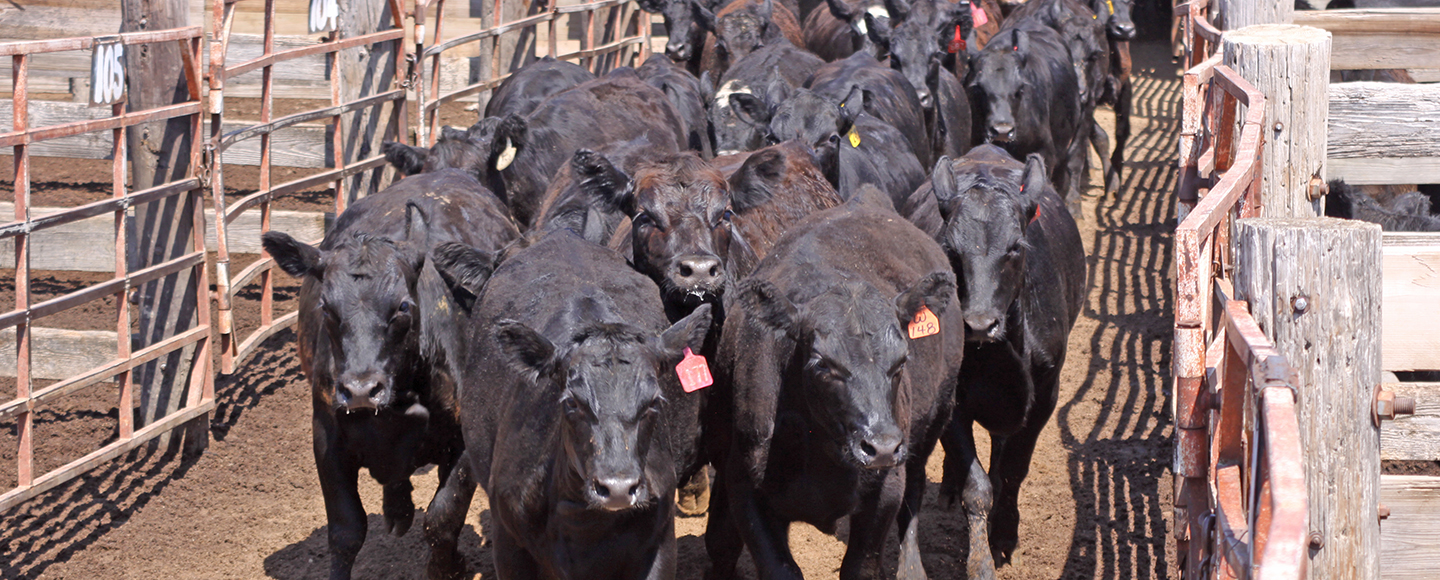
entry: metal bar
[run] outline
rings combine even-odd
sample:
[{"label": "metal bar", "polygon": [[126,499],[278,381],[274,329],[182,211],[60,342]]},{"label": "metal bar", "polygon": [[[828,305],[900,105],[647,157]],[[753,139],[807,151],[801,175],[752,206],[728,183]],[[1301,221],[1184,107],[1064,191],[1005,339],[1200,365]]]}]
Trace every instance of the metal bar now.
[{"label": "metal bar", "polygon": [[30,130],[18,130],[0,135],[0,147],[8,147],[67,137],[71,137],[87,133],[107,130],[194,114],[200,112],[202,106],[197,102],[189,102],[143,111],[127,113],[121,116],[102,119],[80,121]]},{"label": "metal bar", "polygon": [[[342,113],[336,112],[331,115],[332,135],[332,163],[335,168],[344,168],[344,137]],[[329,59],[330,63],[332,109],[338,109],[343,103],[341,57],[340,52],[334,52]],[[344,178],[338,178],[333,183],[335,198],[334,206],[337,217],[344,212],[348,202]],[[328,42],[333,44],[340,43],[340,33],[338,29]]]},{"label": "metal bar", "polygon": [[382,155],[355,162],[349,167],[338,169],[333,169],[278,185],[268,192],[259,192],[250,195],[235,203],[233,208],[227,212],[225,219],[232,222],[244,211],[263,198],[271,198],[302,190],[339,179],[351,176],[383,165],[389,161]]},{"label": "metal bar", "polygon": [[250,335],[240,346],[237,353],[237,360],[244,360],[266,339],[275,333],[292,325],[298,318],[299,311],[294,311],[280,317],[270,327],[263,327]]},{"label": "metal bar", "polygon": [[[26,234],[45,229],[116,211],[125,211],[134,206],[171,196],[198,187],[198,178],[189,178],[184,180],[162,185],[126,196],[103,200],[33,218],[27,221],[15,221],[0,225],[0,239]],[[120,184],[124,183],[124,177],[122,173]],[[123,157],[120,161],[123,172]]]},{"label": "metal bar", "polygon": [[[501,84],[514,73],[510,73],[490,80],[482,81],[437,97],[423,104],[422,109],[428,112],[436,110],[441,104],[496,87]],[[559,56],[558,59],[565,60],[574,59],[578,60],[587,57],[600,55],[618,50],[628,45],[641,43],[640,38],[628,38],[617,42],[597,47],[591,50],[583,50]]]},{"label": "metal bar", "polygon": [[[94,45],[95,37],[72,37],[73,38],[24,41],[0,42],[0,56],[15,56],[67,51],[91,50]],[[143,31],[118,34],[120,44],[127,45],[158,43],[202,37],[204,28],[198,26],[154,31]]]},{"label": "metal bar", "polygon": [[335,116],[390,101],[403,100],[405,91],[396,89],[388,91],[346,103],[320,109],[293,114],[271,121],[235,130],[224,134],[219,146],[222,151],[242,140],[270,134],[277,130],[314,120]]},{"label": "metal bar", "polygon": [[[33,402],[28,401],[17,424],[17,486],[27,486],[33,483]],[[28,104],[28,54],[17,54],[12,56],[13,108],[13,130],[22,133],[27,132],[29,127]],[[30,196],[29,151],[25,145],[19,143],[13,148],[14,176],[14,215],[16,221],[28,221]],[[19,399],[29,398],[31,391],[29,318],[16,326],[16,394]],[[29,234],[16,236],[14,247],[15,279],[15,301],[17,310],[29,309]]]},{"label": "metal bar", "polygon": [[0,513],[68,481],[99,465],[112,460],[148,441],[190,420],[214,409],[216,403],[212,400],[195,407],[177,413],[148,425],[135,433],[131,439],[120,439],[45,475],[31,483],[16,488],[0,496]]},{"label": "metal bar", "polygon": [[[127,294],[130,289],[127,253],[128,241],[126,222],[128,203],[125,185],[125,163],[128,158],[126,128],[120,127],[112,131],[112,199],[117,202],[113,211],[115,243],[114,248],[114,271],[112,281],[68,294],[72,297],[87,292],[95,294],[93,298],[80,298],[81,303],[109,294],[114,296],[117,307],[116,320],[116,333],[117,359],[129,359],[132,353],[130,341],[119,339],[130,335],[130,304]],[[133,376],[127,369],[116,377],[119,384],[118,412],[118,431],[122,439],[133,437],[134,425]],[[57,310],[67,308],[59,305],[67,298],[62,296],[34,306],[29,310],[33,317],[37,311],[42,312],[53,303]],[[112,106],[112,114],[117,115],[123,113],[125,103],[117,103]]]},{"label": "metal bar", "polygon": [[225,69],[224,75],[227,79],[251,72],[262,67],[267,67],[297,58],[319,54],[334,53],[338,51],[403,38],[404,28],[382,31],[354,37],[285,50],[265,55]]},{"label": "metal bar", "polygon": [[[483,30],[461,36],[434,45],[426,49],[422,54],[426,57],[437,55],[446,50],[467,43],[499,35],[547,20],[552,17],[551,12],[545,12]],[[623,4],[632,0],[603,0],[592,3],[553,7],[553,15],[584,12],[590,12],[594,10]],[[437,13],[437,43],[438,41],[438,21],[443,17]]]}]

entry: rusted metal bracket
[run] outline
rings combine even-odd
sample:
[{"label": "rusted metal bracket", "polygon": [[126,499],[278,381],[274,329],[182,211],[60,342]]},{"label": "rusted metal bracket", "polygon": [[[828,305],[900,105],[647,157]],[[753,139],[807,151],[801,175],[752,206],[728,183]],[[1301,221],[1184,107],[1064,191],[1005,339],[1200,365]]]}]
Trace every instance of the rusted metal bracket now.
[{"label": "rusted metal bracket", "polygon": [[1310,201],[1314,201],[1329,194],[1329,185],[1317,175],[1310,177],[1307,190],[1307,196]]},{"label": "rusted metal bracket", "polygon": [[1372,409],[1372,418],[1374,425],[1378,428],[1382,420],[1393,420],[1402,415],[1411,415],[1415,413],[1416,402],[1414,397],[1398,396],[1392,391],[1383,388],[1383,385],[1377,385],[1375,389],[1374,402]]},{"label": "rusted metal bracket", "polygon": [[419,59],[417,54],[416,53],[406,54],[404,59],[406,68],[406,73],[404,78],[399,81],[398,86],[402,89],[408,90],[418,86],[419,80]]},{"label": "rusted metal bracket", "polygon": [[214,168],[215,164],[216,148],[214,141],[204,143],[196,170],[196,176],[203,187],[208,189],[213,186]]}]

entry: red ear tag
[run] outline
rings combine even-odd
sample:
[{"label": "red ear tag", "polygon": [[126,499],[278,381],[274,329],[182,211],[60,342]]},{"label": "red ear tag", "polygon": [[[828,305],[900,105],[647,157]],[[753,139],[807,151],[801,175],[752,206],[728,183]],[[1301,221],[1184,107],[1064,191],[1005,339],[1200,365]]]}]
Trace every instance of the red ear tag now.
[{"label": "red ear tag", "polygon": [[1034,214],[1029,222],[1029,223],[1033,223],[1038,220],[1041,215],[1041,208],[1038,204]]},{"label": "red ear tag", "polygon": [[978,2],[972,2],[970,7],[972,16],[973,25],[977,27],[982,26],[988,23],[988,15],[979,4]]},{"label": "red ear tag", "polygon": [[954,35],[948,46],[948,52],[953,54],[966,49],[967,44],[962,35],[961,25],[956,25]]},{"label": "red ear tag", "polygon": [[939,321],[935,314],[926,306],[922,305],[922,307],[916,314],[913,320],[908,326],[908,335],[911,340],[916,339],[940,333]]},{"label": "red ear tag", "polygon": [[713,379],[710,373],[705,357],[693,354],[691,349],[687,347],[684,352],[684,358],[676,367],[676,371],[681,383],[682,389],[687,393],[698,391],[713,384]]}]

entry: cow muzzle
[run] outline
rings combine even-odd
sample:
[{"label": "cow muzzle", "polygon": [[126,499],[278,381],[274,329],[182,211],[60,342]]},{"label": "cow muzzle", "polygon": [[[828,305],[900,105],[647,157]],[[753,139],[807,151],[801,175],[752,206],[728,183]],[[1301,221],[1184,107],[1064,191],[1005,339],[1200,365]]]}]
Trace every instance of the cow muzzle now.
[{"label": "cow muzzle", "polygon": [[628,509],[635,507],[644,501],[646,494],[643,483],[639,477],[635,476],[611,477],[594,478],[591,482],[589,492],[595,502],[603,509],[610,511],[616,511]]},{"label": "cow muzzle", "polygon": [[336,389],[336,406],[347,413],[365,409],[377,410],[388,403],[389,395],[384,378],[377,373],[368,373],[358,376],[343,378],[338,382]]},{"label": "cow muzzle", "polygon": [[1116,40],[1133,40],[1136,36],[1137,31],[1134,22],[1123,22],[1112,19],[1108,32],[1110,37]]},{"label": "cow muzzle", "polygon": [[965,316],[967,342],[986,343],[1002,340],[1004,334],[1003,321],[1000,316],[992,314],[978,314]]},{"label": "cow muzzle", "polygon": [[677,259],[673,268],[671,277],[676,287],[685,293],[703,295],[714,294],[721,285],[723,274],[719,258],[711,255],[688,255]]},{"label": "cow muzzle", "polygon": [[906,450],[903,436],[898,426],[890,424],[862,430],[852,441],[851,450],[852,455],[861,467],[869,469],[884,469],[893,467],[903,462]]},{"label": "cow muzzle", "polygon": [[689,42],[670,42],[666,44],[665,51],[666,56],[675,61],[688,61],[691,56],[691,48]]},{"label": "cow muzzle", "polygon": [[1013,124],[1007,123],[997,123],[990,125],[987,129],[987,141],[994,143],[1009,143],[1015,138],[1015,128]]}]

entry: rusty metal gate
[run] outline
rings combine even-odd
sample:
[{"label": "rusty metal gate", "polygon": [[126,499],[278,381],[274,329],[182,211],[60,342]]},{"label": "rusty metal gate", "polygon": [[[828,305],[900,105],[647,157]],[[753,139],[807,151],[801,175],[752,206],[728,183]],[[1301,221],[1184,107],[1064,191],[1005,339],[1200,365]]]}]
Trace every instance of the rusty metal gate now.
[{"label": "rusty metal gate", "polygon": [[[0,494],[0,512],[65,482],[179,426],[203,416],[214,408],[213,375],[209,363],[210,315],[205,255],[203,194],[205,183],[201,169],[202,27],[128,33],[105,38],[78,38],[0,43],[0,54],[12,62],[11,132],[0,133],[0,147],[9,148],[14,160],[14,219],[0,225],[0,238],[14,245],[15,308],[0,315],[0,329],[12,329],[15,346],[15,396],[0,405],[0,421],[15,421],[17,438],[15,485]],[[174,43],[182,54],[188,91],[185,101],[148,110],[127,112],[116,85],[109,86],[102,102],[114,102],[88,120],[32,125],[29,81],[33,56],[60,52],[88,50],[115,55],[134,45]],[[31,149],[43,144],[77,136],[110,135],[111,189],[110,198],[38,216],[31,206]],[[111,278],[39,303],[31,303],[33,240],[66,225],[104,216],[113,217],[114,260]],[[36,474],[34,428],[36,410],[65,396],[113,385],[118,414],[113,438],[90,453],[53,469]],[[37,325],[38,320],[111,297],[116,301],[114,351],[103,363],[35,389],[36,346],[66,331]],[[140,191],[130,191],[126,186],[127,130],[140,124],[188,117],[191,147],[185,178]],[[190,215],[175,216],[180,220],[193,220],[193,252],[130,272],[127,267],[127,211],[148,204],[177,200],[194,208]],[[195,323],[154,344],[132,350],[131,335],[135,328],[128,294],[142,285],[169,277],[190,275],[198,310]],[[193,346],[188,384],[180,384],[185,400],[176,409],[137,425],[134,371],[142,366]]]},{"label": "rusty metal gate", "polygon": [[1183,126],[1179,146],[1180,178],[1177,193],[1181,215],[1175,236],[1177,298],[1173,340],[1175,388],[1174,537],[1181,578],[1254,578],[1268,580],[1298,580],[1305,577],[1308,558],[1308,509],[1297,417],[1297,379],[1287,363],[1259,328],[1244,301],[1235,300],[1231,232],[1235,219],[1258,216],[1264,95],[1220,61],[1218,32],[1207,20],[1206,0],[1192,0],[1183,10],[1187,70],[1183,81]]}]

